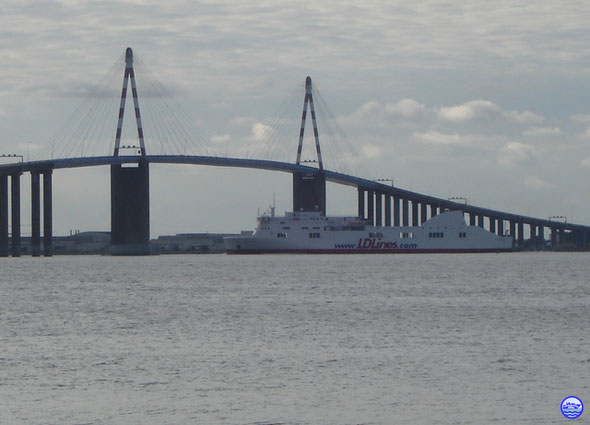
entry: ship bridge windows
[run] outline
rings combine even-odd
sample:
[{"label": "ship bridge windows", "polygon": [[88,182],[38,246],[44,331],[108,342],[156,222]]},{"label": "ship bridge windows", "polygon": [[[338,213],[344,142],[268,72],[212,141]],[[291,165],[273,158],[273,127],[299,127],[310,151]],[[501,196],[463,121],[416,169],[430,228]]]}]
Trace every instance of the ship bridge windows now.
[{"label": "ship bridge windows", "polygon": [[324,226],[324,230],[337,231],[361,231],[365,230],[365,226],[363,225],[347,225],[343,226]]},{"label": "ship bridge windows", "polygon": [[320,238],[320,233],[316,232],[310,232],[309,234],[309,238]]},{"label": "ship bridge windows", "polygon": [[287,233],[284,233],[281,232],[277,233],[277,238],[287,238]]},{"label": "ship bridge windows", "polygon": [[429,238],[444,238],[444,232],[429,232]]},{"label": "ship bridge windows", "polygon": [[459,232],[459,238],[465,238],[467,237],[467,233],[465,232]]},{"label": "ship bridge windows", "polygon": [[400,238],[404,239],[409,238],[414,238],[414,232],[400,232]]}]

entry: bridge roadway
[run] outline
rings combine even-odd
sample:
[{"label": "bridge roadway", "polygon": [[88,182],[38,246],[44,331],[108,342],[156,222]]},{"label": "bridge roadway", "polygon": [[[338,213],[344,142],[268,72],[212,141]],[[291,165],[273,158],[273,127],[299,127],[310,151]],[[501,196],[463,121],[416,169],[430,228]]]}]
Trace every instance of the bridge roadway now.
[{"label": "bridge roadway", "polygon": [[[356,187],[365,191],[370,191],[399,199],[403,199],[437,207],[443,209],[460,210],[473,216],[492,217],[496,219],[528,224],[532,226],[547,227],[558,230],[585,231],[590,230],[590,226],[571,223],[566,223],[505,212],[452,201],[390,186],[382,183],[332,171],[324,170],[326,180],[335,183]],[[294,173],[317,173],[317,168],[289,163],[265,160],[206,156],[172,155],[148,155],[143,158],[149,163],[202,165],[258,169]],[[140,156],[100,156],[96,157],[72,158],[33,161],[0,165],[0,174],[9,175],[20,172],[41,172],[45,170],[112,165],[117,164],[136,163],[140,160]]]}]

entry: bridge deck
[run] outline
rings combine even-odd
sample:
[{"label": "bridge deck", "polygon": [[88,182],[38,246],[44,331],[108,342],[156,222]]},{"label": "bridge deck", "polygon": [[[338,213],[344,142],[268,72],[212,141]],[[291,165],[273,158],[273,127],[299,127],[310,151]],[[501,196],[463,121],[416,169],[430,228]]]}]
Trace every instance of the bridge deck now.
[{"label": "bridge deck", "polygon": [[[460,210],[470,214],[481,215],[509,221],[521,222],[537,226],[541,226],[567,230],[590,230],[590,226],[571,223],[565,223],[500,211],[456,202],[390,186],[382,183],[336,172],[324,170],[326,179],[331,182],[370,190],[400,198],[409,199],[447,209]],[[147,155],[144,159],[150,163],[201,165],[258,169],[294,173],[312,173],[317,172],[317,168],[308,166],[267,160],[203,156],[175,155]],[[72,158],[34,161],[0,165],[0,174],[9,174],[50,169],[72,168],[131,163],[136,163],[142,158],[139,156],[102,156],[98,157]]]}]

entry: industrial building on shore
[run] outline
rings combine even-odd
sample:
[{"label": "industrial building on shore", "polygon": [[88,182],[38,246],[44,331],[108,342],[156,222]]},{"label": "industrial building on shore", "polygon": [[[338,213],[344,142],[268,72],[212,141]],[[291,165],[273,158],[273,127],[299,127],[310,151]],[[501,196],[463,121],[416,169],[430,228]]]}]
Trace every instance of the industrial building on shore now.
[{"label": "industrial building on shore", "polygon": [[[223,238],[227,236],[236,236],[236,234],[224,233],[184,233],[173,235],[164,235],[150,241],[150,249],[152,254],[186,254],[225,253]],[[52,237],[54,255],[88,255],[92,254],[107,255],[111,254],[111,234],[107,231],[88,231],[84,232],[74,231],[68,236],[56,236]],[[31,237],[22,236],[21,241],[21,255],[31,255]]]}]

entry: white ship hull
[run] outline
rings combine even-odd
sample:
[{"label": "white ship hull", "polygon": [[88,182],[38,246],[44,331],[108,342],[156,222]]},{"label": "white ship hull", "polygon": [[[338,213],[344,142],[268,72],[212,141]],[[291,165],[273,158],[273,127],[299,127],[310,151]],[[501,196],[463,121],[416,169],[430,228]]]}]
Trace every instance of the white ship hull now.
[{"label": "white ship hull", "polygon": [[461,211],[449,211],[436,216],[419,226],[408,226],[386,227],[370,225],[354,217],[324,217],[315,212],[287,213],[285,217],[276,217],[262,216],[258,218],[258,225],[254,233],[250,235],[226,237],[224,241],[228,254],[295,253],[355,254],[362,253],[459,253],[504,252],[512,251],[512,237],[493,234],[478,226],[467,226]]}]

